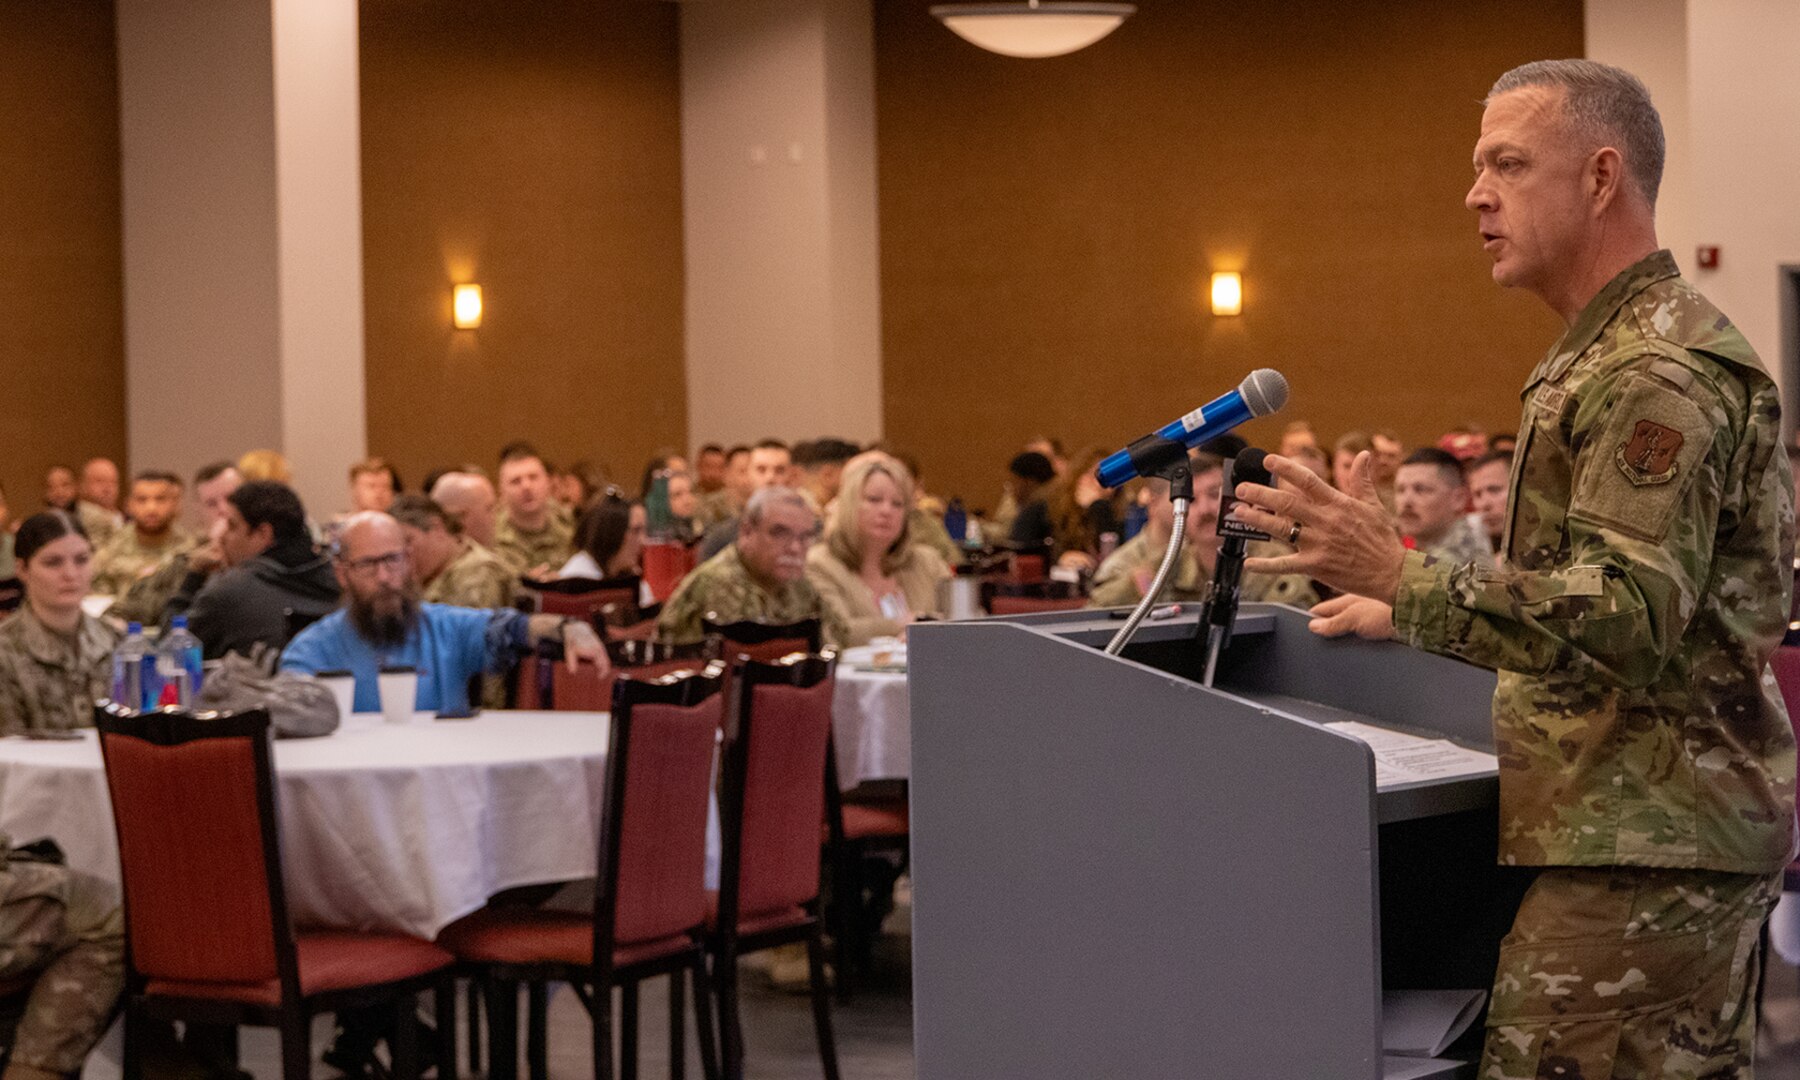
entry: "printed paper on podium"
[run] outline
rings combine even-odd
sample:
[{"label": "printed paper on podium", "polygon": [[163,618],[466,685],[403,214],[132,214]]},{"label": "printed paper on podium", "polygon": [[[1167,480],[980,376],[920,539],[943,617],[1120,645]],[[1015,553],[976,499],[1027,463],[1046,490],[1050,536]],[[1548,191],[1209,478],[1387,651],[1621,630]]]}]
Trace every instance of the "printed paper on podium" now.
[{"label": "printed paper on podium", "polygon": [[1356,738],[1370,746],[1376,760],[1376,780],[1378,788],[1429,780],[1497,772],[1497,759],[1491,754],[1462,747],[1445,739],[1432,739],[1352,721],[1326,723],[1327,728]]}]

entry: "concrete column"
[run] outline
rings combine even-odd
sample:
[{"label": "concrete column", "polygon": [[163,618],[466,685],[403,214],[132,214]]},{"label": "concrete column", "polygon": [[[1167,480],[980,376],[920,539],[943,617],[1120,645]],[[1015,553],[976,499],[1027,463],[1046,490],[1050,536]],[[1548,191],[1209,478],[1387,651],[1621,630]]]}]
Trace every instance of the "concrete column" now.
[{"label": "concrete column", "polygon": [[882,429],[872,12],[864,0],[687,0],[681,7],[682,105],[688,427],[693,441],[747,441],[766,434],[792,439],[831,434],[861,441],[879,438]]},{"label": "concrete column", "polygon": [[365,448],[356,0],[117,0],[119,63],[128,428],[131,460],[139,467],[165,467],[187,474],[203,463],[259,447],[279,449],[290,458],[300,496],[322,518],[345,503],[345,470]]}]

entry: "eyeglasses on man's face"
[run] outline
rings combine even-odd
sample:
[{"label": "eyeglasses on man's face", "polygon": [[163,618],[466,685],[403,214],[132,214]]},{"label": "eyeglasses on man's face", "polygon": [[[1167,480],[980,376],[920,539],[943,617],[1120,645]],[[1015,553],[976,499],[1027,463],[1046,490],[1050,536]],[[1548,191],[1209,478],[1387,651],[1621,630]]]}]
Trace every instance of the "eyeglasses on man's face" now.
[{"label": "eyeglasses on man's face", "polygon": [[372,578],[387,572],[403,573],[407,565],[407,554],[404,549],[357,559],[343,559],[342,564],[351,575],[361,578]]}]

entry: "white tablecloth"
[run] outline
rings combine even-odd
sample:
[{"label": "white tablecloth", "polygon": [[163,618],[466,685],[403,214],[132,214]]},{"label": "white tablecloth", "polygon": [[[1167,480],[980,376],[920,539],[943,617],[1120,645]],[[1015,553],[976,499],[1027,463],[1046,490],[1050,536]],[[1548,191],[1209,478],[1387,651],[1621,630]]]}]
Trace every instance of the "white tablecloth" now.
[{"label": "white tablecloth", "polygon": [[906,672],[869,670],[859,665],[869,663],[869,649],[845,649],[837,671],[834,699],[834,737],[840,785],[845,791],[863,782],[879,780],[904,780],[910,777],[910,697]]},{"label": "white tablecloth", "polygon": [[[608,727],[604,713],[489,712],[473,719],[386,725],[375,715],[355,715],[332,737],[275,743],[281,840],[290,910],[297,924],[408,931],[428,938],[505,888],[594,876]],[[118,881],[116,838],[95,732],[77,743],[0,739],[0,828],[19,842],[52,835],[67,853],[71,866]],[[716,880],[716,855],[709,855],[709,878]]]}]

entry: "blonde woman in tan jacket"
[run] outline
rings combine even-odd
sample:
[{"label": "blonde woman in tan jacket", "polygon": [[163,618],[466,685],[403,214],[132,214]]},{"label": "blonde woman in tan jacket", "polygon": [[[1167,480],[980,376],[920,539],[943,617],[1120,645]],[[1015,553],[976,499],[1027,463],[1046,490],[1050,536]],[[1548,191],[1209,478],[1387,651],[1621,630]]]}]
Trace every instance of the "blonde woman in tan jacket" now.
[{"label": "blonde woman in tan jacket", "polygon": [[877,637],[903,635],[907,625],[924,615],[939,617],[938,584],[951,575],[947,563],[935,550],[914,542],[908,522],[914,489],[910,472],[895,459],[884,454],[866,454],[847,467],[822,540],[808,552],[806,575],[826,603],[837,609],[850,629],[847,645],[863,645]]}]

